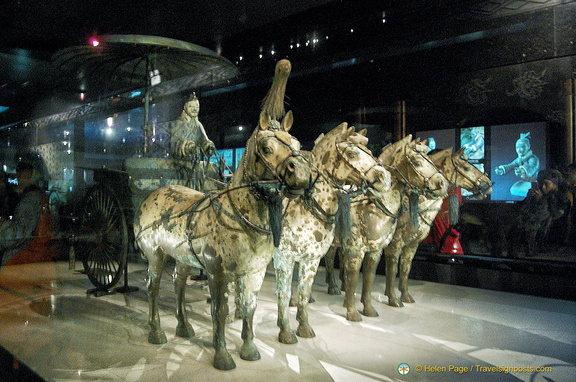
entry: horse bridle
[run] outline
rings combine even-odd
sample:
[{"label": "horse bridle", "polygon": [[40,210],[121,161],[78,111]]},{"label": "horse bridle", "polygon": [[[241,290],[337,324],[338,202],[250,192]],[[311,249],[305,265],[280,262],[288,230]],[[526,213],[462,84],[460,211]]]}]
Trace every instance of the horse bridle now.
[{"label": "horse bridle", "polygon": [[[373,184],[378,181],[376,179],[373,183],[369,183],[366,178],[365,174],[367,174],[374,168],[378,166],[385,167],[374,157],[374,164],[365,171],[358,169],[353,163],[348,160],[344,154],[345,149],[352,146],[359,149],[367,154],[372,157],[373,157],[372,153],[365,146],[351,142],[347,140],[342,140],[335,142],[336,150],[338,155],[338,159],[342,160],[346,165],[352,169],[356,176],[356,182],[362,182],[361,189],[372,188]],[[340,144],[346,144],[344,149],[340,148]]]},{"label": "horse bridle", "polygon": [[435,168],[436,168],[437,172],[427,177],[420,171],[419,171],[412,158],[407,153],[407,146],[404,146],[404,155],[409,165],[410,170],[417,176],[425,181],[423,183],[425,187],[423,190],[419,187],[415,185],[413,180],[411,178],[409,172],[405,175],[399,171],[397,167],[392,167],[402,178],[404,182],[407,186],[410,192],[418,194],[427,195],[433,191],[436,191],[430,189],[429,186],[431,178],[437,173],[442,175],[442,172],[432,161],[429,157],[419,152],[416,152],[418,156],[422,159],[426,161]]},{"label": "horse bridle", "polygon": [[[466,174],[455,162],[454,156],[451,154],[450,158],[452,166],[455,170],[455,174],[453,180],[449,178],[449,182],[454,185],[458,185],[458,176],[460,175],[473,184],[472,191],[472,196],[475,197],[480,196],[485,197],[487,196],[486,191],[495,183],[490,181],[486,183],[481,180],[481,177],[474,179]],[[481,174],[490,180],[486,172]],[[486,185],[482,187],[483,182]]]},{"label": "horse bridle", "polygon": [[[264,154],[262,153],[259,140],[255,142],[255,155],[259,158],[265,169],[274,177],[276,182],[278,182],[278,188],[284,187],[289,188],[285,180],[280,176],[278,171],[279,167],[283,165],[288,159],[302,156],[300,151],[293,148],[290,142],[287,142],[278,135],[277,132],[282,131],[278,128],[273,129],[269,129],[268,131],[273,131],[275,135],[262,138],[274,138],[280,142],[284,146],[288,148],[292,153],[285,158],[274,167],[267,161]],[[270,180],[256,180],[255,183],[261,183],[270,184],[274,182]],[[262,174],[257,177],[261,178],[263,174]],[[305,157],[303,161],[308,161]]]}]

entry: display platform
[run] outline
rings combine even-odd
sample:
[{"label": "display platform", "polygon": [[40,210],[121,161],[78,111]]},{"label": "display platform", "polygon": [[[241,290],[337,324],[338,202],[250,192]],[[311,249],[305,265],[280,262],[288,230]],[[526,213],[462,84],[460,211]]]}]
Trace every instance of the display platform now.
[{"label": "display platform", "polygon": [[[254,362],[242,361],[238,354],[241,343],[241,321],[234,321],[227,328],[228,347],[237,365],[233,371],[220,371],[213,368],[212,327],[206,282],[190,280],[187,292],[189,315],[197,336],[191,339],[175,338],[174,295],[169,271],[164,273],[161,289],[161,320],[169,342],[163,345],[152,345],[147,342],[148,305],[145,290],[146,264],[129,264],[129,285],[141,288],[134,292],[96,297],[85,294],[92,286],[86,276],[62,262],[6,267],[0,270],[0,345],[17,359],[9,365],[22,373],[26,365],[46,381],[213,381],[479,381],[574,381],[576,374],[576,302],[413,280],[409,283],[416,303],[400,308],[390,308],[384,295],[385,277],[378,275],[374,288],[375,306],[381,316],[356,323],[346,321],[343,297],[327,295],[322,268],[314,286],[315,303],[309,306],[310,322],[317,335],[312,339],[301,339],[293,346],[278,343],[277,313],[273,272],[270,268],[260,295],[254,321],[256,339],[262,358]],[[296,327],[295,308],[291,308],[293,328]]]}]

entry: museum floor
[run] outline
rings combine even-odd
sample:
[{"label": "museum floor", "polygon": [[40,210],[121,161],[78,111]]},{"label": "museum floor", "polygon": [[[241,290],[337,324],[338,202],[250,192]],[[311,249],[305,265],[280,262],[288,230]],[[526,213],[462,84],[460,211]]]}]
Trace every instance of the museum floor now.
[{"label": "museum floor", "polygon": [[[145,264],[129,264],[129,285],[139,287],[139,291],[95,297],[85,293],[91,286],[86,276],[62,262],[9,267],[0,270],[0,345],[18,359],[10,365],[23,370],[26,365],[47,381],[265,381],[572,381],[576,379],[576,302],[413,280],[409,283],[416,303],[400,308],[390,308],[384,295],[384,276],[377,276],[374,295],[380,316],[355,323],[346,321],[341,297],[325,294],[324,273],[321,269],[314,288],[315,303],[310,305],[310,321],[317,335],[312,339],[300,339],[297,345],[284,345],[277,342],[276,309],[273,272],[269,272],[260,295],[255,320],[255,335],[262,359],[253,363],[239,359],[241,322],[237,321],[229,325],[227,331],[228,346],[237,365],[236,369],[224,372],[212,368],[211,323],[207,288],[204,281],[188,281],[187,302],[196,335],[192,340],[175,337],[174,298],[169,274],[165,273],[162,286],[161,319],[168,338],[166,345],[147,344],[147,299],[144,289]],[[408,374],[399,374],[399,366],[404,363],[410,365]],[[292,322],[295,326],[295,308],[291,308]]]}]

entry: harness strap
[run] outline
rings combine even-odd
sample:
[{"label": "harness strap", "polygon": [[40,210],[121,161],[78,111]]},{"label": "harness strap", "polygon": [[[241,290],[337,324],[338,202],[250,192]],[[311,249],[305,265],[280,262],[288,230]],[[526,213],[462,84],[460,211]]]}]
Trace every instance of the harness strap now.
[{"label": "harness strap", "polygon": [[368,195],[369,200],[380,210],[385,214],[390,217],[396,220],[404,213],[404,203],[400,200],[400,205],[398,211],[394,213],[382,202],[381,198],[376,195],[374,190],[370,189],[368,191],[369,194],[372,194],[372,196]]},{"label": "harness strap", "polygon": [[306,194],[304,198],[304,203],[316,218],[323,222],[327,224],[333,224],[335,221],[336,214],[331,214],[324,210],[322,207],[311,194]]}]

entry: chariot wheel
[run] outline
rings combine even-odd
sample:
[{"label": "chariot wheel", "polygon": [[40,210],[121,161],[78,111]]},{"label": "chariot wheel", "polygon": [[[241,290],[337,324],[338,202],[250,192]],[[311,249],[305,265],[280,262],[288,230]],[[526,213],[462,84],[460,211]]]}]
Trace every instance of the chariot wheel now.
[{"label": "chariot wheel", "polygon": [[79,231],[77,235],[75,246],[76,255],[82,260],[85,272],[90,280],[97,289],[106,291],[113,287],[119,280],[125,270],[128,251],[128,228],[126,215],[119,200],[110,187],[100,184],[91,188],[86,194],[82,207]]}]

